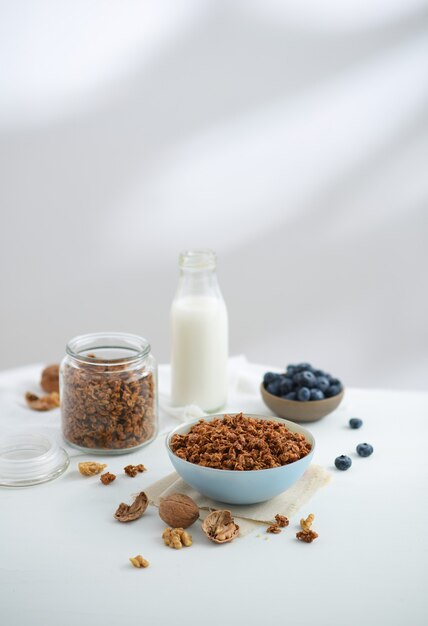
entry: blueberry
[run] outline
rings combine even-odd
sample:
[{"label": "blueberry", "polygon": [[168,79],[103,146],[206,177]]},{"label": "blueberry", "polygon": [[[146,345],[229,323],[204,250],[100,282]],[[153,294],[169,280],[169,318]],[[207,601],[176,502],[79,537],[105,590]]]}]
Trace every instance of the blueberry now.
[{"label": "blueberry", "polygon": [[330,385],[339,385],[337,386],[341,387],[341,383],[339,379],[335,378],[330,376]]},{"label": "blueberry", "polygon": [[322,370],[318,369],[314,369],[313,372],[316,377],[325,377],[325,372]]},{"label": "blueberry", "polygon": [[289,378],[285,376],[282,376],[280,382],[280,392],[281,396],[283,396],[292,391],[293,385],[293,381]]},{"label": "blueberry", "polygon": [[337,385],[330,385],[326,391],[325,393],[326,397],[331,397],[335,396],[340,393],[341,390],[339,386]]},{"label": "blueberry", "polygon": [[302,373],[298,372],[293,375],[292,380],[295,386],[299,386],[301,383],[301,374]]},{"label": "blueberry", "polygon": [[324,394],[321,390],[313,388],[310,392],[310,400],[321,400],[325,398]]},{"label": "blueberry", "polygon": [[296,372],[296,366],[294,365],[288,365],[286,368],[286,372],[287,376],[292,377]]},{"label": "blueberry", "polygon": [[298,390],[297,395],[297,399],[300,401],[308,401],[310,398],[310,390],[306,387],[302,387]]},{"label": "blueberry", "polygon": [[276,396],[279,396],[280,394],[280,382],[276,380],[275,381],[270,383],[266,388],[268,392]]},{"label": "blueberry", "polygon": [[302,372],[301,371],[300,378],[301,384],[306,387],[310,388],[315,386],[316,382],[316,378],[312,372],[306,370]]},{"label": "blueberry", "polygon": [[367,443],[362,443],[357,445],[356,450],[358,454],[362,457],[366,457],[370,456],[373,452],[373,446]]},{"label": "blueberry", "polygon": [[357,418],[351,418],[349,421],[349,425],[351,429],[358,429],[363,425],[363,421],[361,419]]},{"label": "blueberry", "polygon": [[297,395],[295,391],[293,391],[286,394],[285,397],[288,400],[293,400],[293,401],[297,399]]},{"label": "blueberry", "polygon": [[263,382],[265,387],[269,386],[268,385],[276,380],[278,380],[279,376],[278,374],[271,372],[266,372],[264,375]]},{"label": "blueberry", "polygon": [[316,384],[315,386],[324,393],[326,392],[329,386],[329,382],[327,378],[324,376],[318,376],[316,379]]},{"label": "blueberry", "polygon": [[306,370],[312,370],[312,366],[309,363],[303,362],[299,364],[298,364],[295,369],[298,372],[302,372]]},{"label": "blueberry", "polygon": [[351,466],[352,462],[351,458],[345,455],[339,455],[335,460],[335,465],[337,469],[344,471],[348,470]]}]

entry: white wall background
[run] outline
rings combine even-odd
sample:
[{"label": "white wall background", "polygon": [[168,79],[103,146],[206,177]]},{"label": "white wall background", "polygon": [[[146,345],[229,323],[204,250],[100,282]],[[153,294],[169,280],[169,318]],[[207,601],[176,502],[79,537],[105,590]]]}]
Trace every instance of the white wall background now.
[{"label": "white wall background", "polygon": [[178,251],[187,247],[213,247],[219,255],[219,276],[230,314],[232,353],[245,353],[251,360],[279,365],[308,359],[342,377],[347,385],[427,389],[428,366],[427,276],[428,264],[428,3],[422,0],[291,0],[286,3],[279,0],[76,0],[72,2],[2,0],[0,4],[0,281],[0,368],[60,359],[67,339],[82,332],[115,329],[147,335],[159,360],[169,360],[168,313],[176,283]]}]

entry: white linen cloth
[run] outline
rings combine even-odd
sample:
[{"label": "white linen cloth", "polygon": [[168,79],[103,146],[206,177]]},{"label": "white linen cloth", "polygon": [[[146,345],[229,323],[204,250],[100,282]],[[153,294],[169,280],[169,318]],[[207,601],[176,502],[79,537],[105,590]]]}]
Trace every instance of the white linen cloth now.
[{"label": "white linen cloth", "polygon": [[291,520],[298,512],[322,486],[327,485],[330,480],[330,473],[322,467],[312,464],[301,478],[287,490],[266,502],[249,505],[231,505],[216,501],[202,495],[182,480],[175,472],[158,481],[145,490],[148,497],[152,504],[159,506],[161,498],[175,492],[187,495],[193,499],[201,510],[202,520],[210,510],[227,509],[231,511],[240,527],[241,536],[256,529],[259,524],[269,524],[274,523],[276,514],[284,515]]}]

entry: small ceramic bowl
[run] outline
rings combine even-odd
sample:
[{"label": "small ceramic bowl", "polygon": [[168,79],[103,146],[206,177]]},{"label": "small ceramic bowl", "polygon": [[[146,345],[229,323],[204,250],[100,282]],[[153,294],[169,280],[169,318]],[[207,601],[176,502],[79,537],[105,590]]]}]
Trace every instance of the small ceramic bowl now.
[{"label": "small ceramic bowl", "polygon": [[[284,466],[266,469],[245,471],[224,470],[201,466],[184,460],[174,454],[170,447],[171,438],[176,434],[186,434],[199,419],[180,425],[170,432],[166,439],[166,445],[169,457],[175,469],[184,481],[206,496],[218,501],[231,504],[251,504],[266,501],[280,494],[296,482],[303,474],[308,467],[314,454],[315,440],[309,431],[302,427],[277,417],[246,414],[247,416],[265,420],[275,421],[284,424],[290,431],[301,433],[311,445],[311,452],[302,459]],[[223,418],[225,414],[218,414],[203,418],[208,422],[218,418]]]},{"label": "small ceramic bowl", "polygon": [[288,400],[274,395],[267,391],[262,383],[260,389],[263,400],[268,407],[278,416],[296,422],[304,423],[318,421],[336,409],[341,402],[344,395],[344,390],[332,397],[321,400],[304,402],[292,400]]}]

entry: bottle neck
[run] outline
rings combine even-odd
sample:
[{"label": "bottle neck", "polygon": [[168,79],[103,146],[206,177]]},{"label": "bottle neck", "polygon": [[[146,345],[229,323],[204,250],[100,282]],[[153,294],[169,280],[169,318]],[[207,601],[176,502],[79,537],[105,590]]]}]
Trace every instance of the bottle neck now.
[{"label": "bottle neck", "polygon": [[192,296],[201,296],[222,298],[219,286],[215,266],[214,268],[198,269],[180,268],[180,272],[176,297],[177,298]]}]

